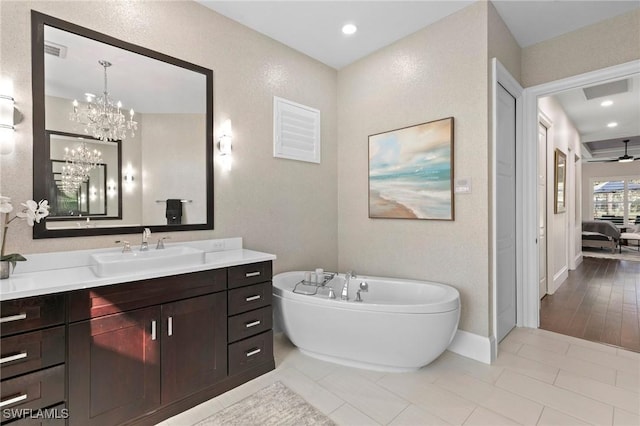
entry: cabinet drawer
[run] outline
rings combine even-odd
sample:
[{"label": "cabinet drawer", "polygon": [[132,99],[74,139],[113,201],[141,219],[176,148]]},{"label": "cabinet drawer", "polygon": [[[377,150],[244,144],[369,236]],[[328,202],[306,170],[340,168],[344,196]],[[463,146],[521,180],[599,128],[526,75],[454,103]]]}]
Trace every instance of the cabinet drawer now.
[{"label": "cabinet drawer", "polygon": [[234,342],[263,332],[272,328],[272,310],[270,305],[266,307],[262,308],[234,316],[228,318],[228,334],[229,342]]},{"label": "cabinet drawer", "polygon": [[228,291],[228,315],[234,315],[270,305],[271,304],[272,290],[271,282],[263,283],[239,288]]},{"label": "cabinet drawer", "polygon": [[27,409],[36,410],[62,402],[65,398],[65,369],[64,365],[58,366],[3,381],[0,399],[0,405],[3,422],[15,417],[19,412],[14,411],[17,409]]},{"label": "cabinet drawer", "polygon": [[226,290],[227,286],[227,274],[225,269],[215,269],[138,281],[71,292],[69,296],[69,321],[73,322],[155,305],[173,301]]},{"label": "cabinet drawer", "polygon": [[235,266],[228,269],[228,276],[229,288],[235,288],[257,283],[268,281],[270,281],[272,277],[272,264],[271,260],[266,262],[256,263],[252,264]]},{"label": "cabinet drawer", "polygon": [[59,364],[64,363],[65,359],[65,329],[63,325],[58,327],[16,335],[2,338],[0,348],[0,378],[3,380],[15,376]]},{"label": "cabinet drawer", "polygon": [[270,330],[261,334],[229,345],[229,376],[240,373],[253,367],[272,360],[273,358],[273,332]]},{"label": "cabinet drawer", "polygon": [[26,331],[29,331],[54,325],[62,324],[65,319],[65,296],[61,294],[33,297],[0,302],[0,335],[4,336]]}]

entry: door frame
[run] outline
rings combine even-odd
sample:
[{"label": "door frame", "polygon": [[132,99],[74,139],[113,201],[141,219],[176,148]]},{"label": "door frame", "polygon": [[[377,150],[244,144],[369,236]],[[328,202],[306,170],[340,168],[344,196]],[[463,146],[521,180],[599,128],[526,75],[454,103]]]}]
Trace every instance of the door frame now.
[{"label": "door frame", "polygon": [[516,150],[516,166],[522,174],[516,174],[522,178],[517,185],[521,193],[522,207],[519,214],[521,227],[520,232],[522,236],[520,240],[522,253],[521,261],[522,285],[518,287],[518,306],[522,308],[518,315],[518,326],[538,328],[539,326],[538,272],[537,221],[538,202],[537,197],[537,154],[538,98],[552,95],[558,92],[626,77],[640,73],[640,60],[633,61],[526,88],[523,93],[523,143],[520,150]]},{"label": "door frame", "polygon": [[[522,101],[523,89],[518,82],[496,58],[492,58],[492,87],[491,91],[492,111],[491,129],[492,133],[491,142],[491,230],[490,234],[491,268],[491,293],[492,307],[491,311],[492,319],[490,342],[491,353],[490,358],[492,363],[496,358],[498,349],[497,330],[498,313],[497,308],[497,191],[497,91],[498,83],[514,97],[516,104],[515,133],[516,147],[522,146]],[[522,238],[522,192],[518,188],[518,182],[522,182],[518,159],[520,150],[516,148],[516,284],[516,326],[521,324],[521,309],[518,296],[521,292],[522,274],[521,266],[522,252],[521,244],[517,244]]]},{"label": "door frame", "polygon": [[[553,187],[553,185],[549,186],[549,163],[548,159],[549,147],[549,133],[551,130],[553,124],[550,118],[545,113],[538,109],[538,124],[544,126],[546,129],[545,154],[545,207],[544,211],[545,217],[545,244],[546,266],[545,270],[546,278],[546,284],[545,295],[549,293],[549,277],[553,275],[552,269],[548,260],[549,246],[549,207],[553,205],[553,201],[549,202],[549,194],[553,192],[549,189]],[[538,257],[538,263],[541,261]],[[538,162],[536,166],[540,166]],[[538,202],[538,207],[540,207]]]}]

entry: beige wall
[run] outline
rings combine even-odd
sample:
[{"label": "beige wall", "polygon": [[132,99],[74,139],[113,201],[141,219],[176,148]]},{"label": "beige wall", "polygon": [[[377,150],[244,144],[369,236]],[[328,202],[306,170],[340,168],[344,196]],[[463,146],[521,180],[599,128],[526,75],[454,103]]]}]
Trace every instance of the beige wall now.
[{"label": "beige wall", "polygon": [[[461,329],[488,336],[488,145],[486,4],[476,3],[357,62],[340,70],[338,77],[338,155],[338,227],[340,270],[350,269],[372,275],[416,278],[452,284],[462,293]],[[455,196],[455,221],[368,219],[368,135],[442,118],[455,116],[455,175],[473,178],[473,193]]]},{"label": "beige wall", "polygon": [[[218,166],[214,172],[215,204],[215,231],[171,233],[172,241],[243,236],[246,247],[274,253],[278,256],[275,266],[276,271],[321,267],[331,270],[337,268],[336,121],[336,71],[314,60],[230,20],[194,2],[82,2],[39,2],[2,0],[0,30],[0,74],[13,81],[16,106],[25,116],[15,132],[16,148],[12,154],[0,157],[0,192],[19,203],[32,197],[32,158],[30,8],[92,29],[214,70],[214,130],[227,118],[231,118],[234,126],[234,166],[230,173],[223,173]],[[274,94],[322,110],[322,164],[318,165],[272,158],[272,104]],[[112,246],[117,236],[32,240],[30,228],[21,222],[8,233],[7,249],[24,254]]]},{"label": "beige wall", "polygon": [[522,49],[522,67],[521,81],[524,87],[528,87],[632,61],[640,59],[640,8],[630,12],[580,29]]},{"label": "beige wall", "polygon": [[522,58],[521,54],[522,50],[495,8],[492,3],[488,3],[488,55],[489,59],[496,57],[516,80],[520,82],[521,74],[521,64]]}]

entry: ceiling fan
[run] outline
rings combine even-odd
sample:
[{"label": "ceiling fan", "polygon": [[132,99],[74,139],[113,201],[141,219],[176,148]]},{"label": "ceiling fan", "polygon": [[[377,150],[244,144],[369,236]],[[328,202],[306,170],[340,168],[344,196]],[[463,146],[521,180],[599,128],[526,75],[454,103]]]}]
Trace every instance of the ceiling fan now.
[{"label": "ceiling fan", "polygon": [[625,151],[624,155],[619,157],[615,159],[589,160],[588,162],[620,162],[622,163],[635,161],[640,160],[640,157],[634,158],[634,156],[630,155],[628,155],[627,151],[629,139],[627,139],[622,141],[625,145]]}]

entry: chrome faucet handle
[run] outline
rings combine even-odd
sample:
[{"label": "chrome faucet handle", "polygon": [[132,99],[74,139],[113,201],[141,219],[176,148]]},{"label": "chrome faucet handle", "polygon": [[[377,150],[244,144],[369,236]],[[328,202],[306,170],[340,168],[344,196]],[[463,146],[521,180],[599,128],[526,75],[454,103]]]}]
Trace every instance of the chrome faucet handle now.
[{"label": "chrome faucet handle", "polygon": [[364,292],[368,292],[369,286],[367,282],[366,281],[362,281],[359,286],[361,291]]},{"label": "chrome faucet handle", "polygon": [[329,292],[328,297],[330,299],[336,299],[336,296],[334,291],[332,287],[327,287],[329,288]]},{"label": "chrome faucet handle", "polygon": [[118,244],[122,243],[123,244],[122,253],[125,253],[133,251],[131,249],[130,242],[128,241],[122,240],[118,240],[114,242]]},{"label": "chrome faucet handle", "polygon": [[161,237],[163,238],[159,238],[156,246],[156,250],[161,249],[165,249],[164,241],[165,239],[169,239],[171,237]]}]

